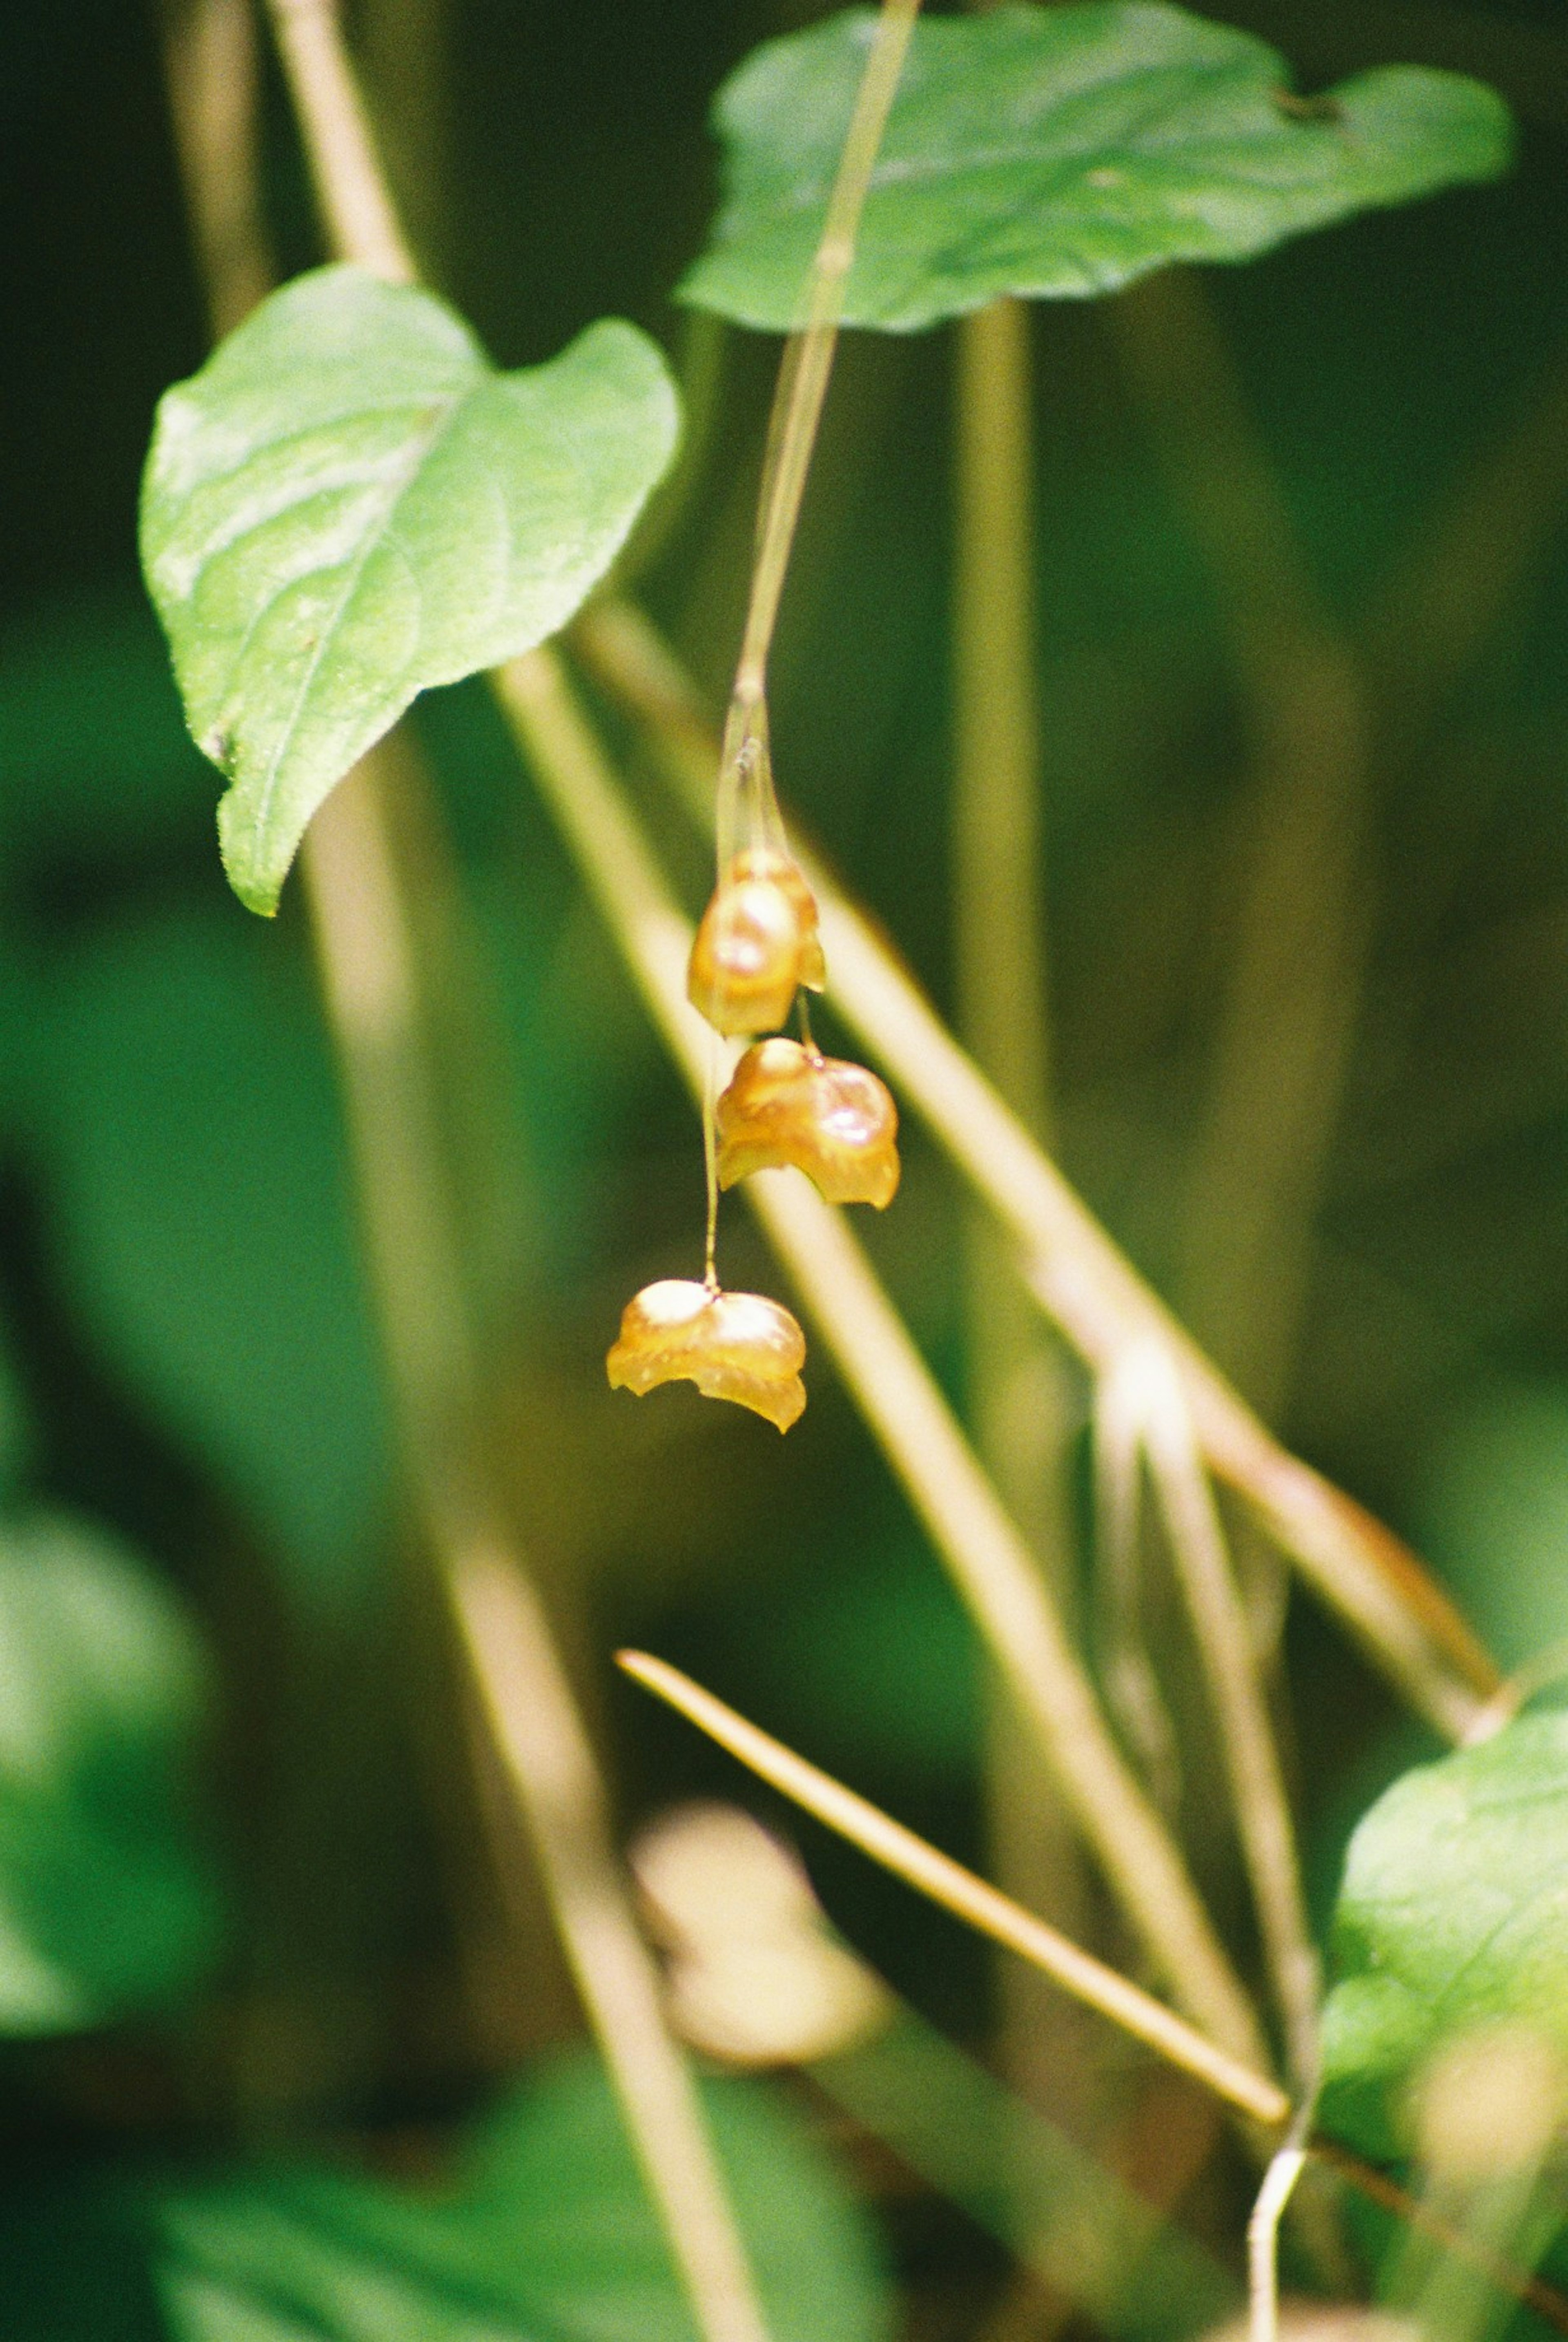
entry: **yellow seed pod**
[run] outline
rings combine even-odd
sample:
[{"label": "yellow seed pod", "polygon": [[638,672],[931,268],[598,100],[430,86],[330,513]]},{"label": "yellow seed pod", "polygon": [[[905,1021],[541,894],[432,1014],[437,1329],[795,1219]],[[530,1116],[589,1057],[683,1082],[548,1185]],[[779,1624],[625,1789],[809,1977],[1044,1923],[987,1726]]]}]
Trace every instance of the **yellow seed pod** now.
[{"label": "yellow seed pod", "polygon": [[765,847],[738,855],[710,899],[694,943],[688,971],[688,996],[707,1021],[726,1036],[764,1032],[785,1023],[799,987],[820,991],[825,979],[814,899],[797,865],[787,856]]},{"label": "yellow seed pod", "polygon": [[665,1382],[690,1379],[704,1396],[730,1400],[754,1410],[786,1431],[805,1408],[805,1392],[800,1375],[806,1346],[800,1326],[789,1311],[765,1296],[713,1290],[695,1281],[670,1279],[655,1282],[636,1294],[624,1310],[619,1336],[605,1360],[610,1386],[642,1396]]},{"label": "yellow seed pod", "polygon": [[804,1171],[829,1203],[870,1203],[880,1210],[891,1201],[900,1181],[896,1106],[886,1086],[869,1070],[854,1063],[825,1058],[780,1036],[757,1044],[744,1053],[716,1107],[718,1179],[724,1189],[758,1170],[791,1166]]}]

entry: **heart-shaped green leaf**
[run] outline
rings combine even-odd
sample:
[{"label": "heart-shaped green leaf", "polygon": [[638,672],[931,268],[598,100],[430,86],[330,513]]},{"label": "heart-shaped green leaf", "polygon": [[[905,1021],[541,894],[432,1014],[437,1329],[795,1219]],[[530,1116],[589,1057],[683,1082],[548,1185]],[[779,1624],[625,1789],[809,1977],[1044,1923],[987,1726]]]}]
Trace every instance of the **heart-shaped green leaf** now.
[{"label": "heart-shaped green leaf", "polygon": [[[1104,294],[1167,262],[1245,259],[1292,235],[1357,212],[1500,173],[1510,156],[1511,119],[1494,93],[1458,75],[1407,67],[1370,71],[1309,102],[1292,97],[1283,60],[1257,37],[1167,5],[1114,4],[1005,7],[918,23],[874,174],[842,310],[845,324],[902,331],[927,326],[1006,294],[1054,297]],[[708,248],[682,283],[681,298],[746,325],[784,332],[795,325],[874,19],[859,8],[761,48],[724,85],[714,113],[726,152],[725,198]]]},{"label": "heart-shaped green leaf", "polygon": [[0,2032],[35,2036],[89,2027],[188,1987],[211,1957],[218,1934],[218,1907],[211,1872],[194,1842],[188,1812],[193,1742],[206,1704],[203,1655],[175,1603],[139,1565],[84,1524],[61,1515],[13,1516],[0,1527]]},{"label": "heart-shaped green leaf", "polygon": [[1392,2157],[1407,2147],[1403,2099],[1429,2059],[1451,2039],[1498,2022],[1528,2026],[1568,2056],[1568,1714],[1556,1712],[1523,1718],[1489,1741],[1406,1774],[1372,1807],[1352,1837],[1335,1920],[1337,1982],[1324,2010],[1323,2120],[1324,2127],[1375,2156]]},{"label": "heart-shaped green leaf", "polygon": [[149,588],[167,634],[192,734],[231,782],[218,816],[224,860],[235,890],[251,908],[270,913],[309,817],[339,778],[419,693],[530,649],[564,625],[606,571],[674,451],[676,398],[658,349],[631,325],[602,320],[546,365],[508,375],[494,370],[460,318],[429,294],[335,266],[298,277],[251,315],[197,375],[162,399],[142,492],[141,547]]}]

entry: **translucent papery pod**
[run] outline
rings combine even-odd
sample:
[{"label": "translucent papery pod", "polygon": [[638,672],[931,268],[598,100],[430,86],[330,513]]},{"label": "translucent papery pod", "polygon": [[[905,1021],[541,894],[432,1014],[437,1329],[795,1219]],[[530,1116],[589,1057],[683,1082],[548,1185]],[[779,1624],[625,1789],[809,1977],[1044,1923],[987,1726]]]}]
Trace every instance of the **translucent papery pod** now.
[{"label": "translucent papery pod", "polygon": [[836,1204],[867,1203],[881,1210],[890,1203],[898,1186],[897,1111],[892,1096],[878,1077],[859,1064],[829,1058],[792,1040],[776,1036],[755,1045],[744,1054],[716,1106],[717,1178],[724,1190],[758,1170],[794,1166],[810,1178],[826,1201]]},{"label": "translucent papery pod", "polygon": [[764,703],[750,694],[731,704],[716,793],[717,881],[694,942],[688,974],[688,997],[716,1031],[729,1037],[774,1031],[787,1021],[799,989],[821,991],[825,978],[815,899],[788,846],[772,779]]},{"label": "translucent papery pod", "polygon": [[694,1280],[665,1279],[644,1287],[625,1306],[618,1338],[607,1356],[609,1385],[643,1396],[667,1381],[691,1380],[704,1396],[727,1399],[752,1409],[785,1432],[804,1410],[805,1393],[801,1376],[806,1345],[799,1323],[784,1306],[764,1296],[726,1291]]},{"label": "translucent papery pod", "polygon": [[726,1036],[745,1036],[774,1031],[788,1020],[799,990],[821,991],[826,979],[814,899],[801,870],[787,852],[765,846],[744,850],[727,864],[704,912],[693,946],[688,973],[688,997],[716,1032]]}]

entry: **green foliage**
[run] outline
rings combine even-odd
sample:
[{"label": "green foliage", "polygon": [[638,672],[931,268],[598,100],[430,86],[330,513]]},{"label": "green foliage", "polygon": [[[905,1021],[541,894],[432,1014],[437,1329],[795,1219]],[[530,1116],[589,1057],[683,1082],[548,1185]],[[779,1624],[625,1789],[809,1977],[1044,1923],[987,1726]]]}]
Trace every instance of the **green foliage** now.
[{"label": "green foliage", "polygon": [[171,1426],[253,1518],[282,1563],[295,1566],[296,1603],[309,1615],[351,1607],[365,1589],[356,1574],[374,1536],[388,1463],[379,1383],[350,1220],[351,1204],[333,1072],[306,970],[277,935],[260,932],[220,896],[117,921],[58,956],[31,1008],[31,1064],[25,1127],[47,1180],[63,1268],[79,1319],[156,1419]]},{"label": "green foliage", "polygon": [[[1510,156],[1510,118],[1493,93],[1459,75],[1409,67],[1363,73],[1308,105],[1291,100],[1284,61],[1257,37],[1165,5],[1114,4],[997,8],[974,18],[918,23],[867,199],[842,315],[847,324],[908,332],[977,307],[1002,293],[1055,297],[1106,293],[1170,261],[1238,261],[1333,220],[1501,172]],[[855,9],[757,51],[724,86],[715,112],[727,158],[725,200],[708,250],[682,283],[682,298],[749,325],[784,331],[796,324],[874,17]]]},{"label": "green foliage", "polygon": [[[472,2144],[454,2189],[424,2197],[325,2170],[281,2167],[177,2199],[164,2213],[163,2281],[179,2342],[425,2342],[541,2335],[583,2342],[692,2342],[694,2329],[610,2090],[596,2062],[585,2057],[564,2061],[494,2114]],[[704,2099],[778,2342],[875,2342],[887,2329],[884,2284],[865,2232],[837,2177],[765,2087],[732,2082],[707,2085]]]},{"label": "green foliage", "polygon": [[858,1776],[868,1765],[904,1785],[968,1780],[973,1775],[984,1722],[974,1633],[947,1579],[937,1572],[927,1552],[896,1525],[890,1528],[874,1516],[839,1544],[813,1542],[808,1565],[788,1576],[775,1568],[774,1588],[752,1592],[735,1636],[749,1679],[763,1686],[768,1712],[782,1719],[780,1729],[809,1735],[826,1759]]},{"label": "green foliage", "polygon": [[0,2328],[8,2342],[167,2342],[166,2328],[148,2268],[145,2215],[100,2167],[65,2176],[45,2165],[41,2171],[17,2179],[0,2195]]},{"label": "green foliage", "polygon": [[1338,1981],[1324,2010],[1323,2119],[1325,2127],[1374,2155],[1393,2156],[1403,2148],[1403,2098],[1425,2063],[1446,2041],[1494,2021],[1517,2020],[1568,2050],[1568,1713],[1526,1716],[1489,1740],[1404,1775],[1373,1807],[1352,1837],[1335,1922]]},{"label": "green foliage", "polygon": [[31,1459],[34,1434],[13,1351],[9,1328],[0,1320],[0,1504],[10,1500]]},{"label": "green foliage", "polygon": [[40,2035],[85,2027],[175,1994],[197,1978],[215,1948],[219,1910],[213,1880],[190,1831],[188,1774],[206,1695],[202,1653],[172,1598],[139,1566],[97,1533],[65,1516],[35,1514],[0,1526],[0,2032]]},{"label": "green foliage", "polygon": [[1424,1547],[1443,1566],[1446,1581],[1500,1664],[1513,1669],[1568,1636],[1568,1386],[1559,1379],[1517,1376],[1487,1384],[1446,1411],[1434,1426],[1421,1509]]},{"label": "green foliage", "polygon": [[45,867],[111,856],[117,865],[168,848],[206,817],[208,774],[181,726],[163,641],[143,595],[133,591],[84,593],[46,605],[0,641],[5,686],[0,693],[0,770],[8,779],[0,795],[0,879],[14,886]]},{"label": "green foliage", "polygon": [[306,824],[332,786],[420,692],[525,651],[563,626],[607,568],[672,455],[677,429],[675,396],[657,348],[629,325],[603,320],[547,365],[504,375],[491,368],[463,322],[431,295],[339,266],[303,275],[261,305],[195,376],[164,396],[144,482],[141,531],[144,570],[169,640],[192,733],[231,783],[218,816],[225,865],[236,892],[252,909],[270,913]]}]

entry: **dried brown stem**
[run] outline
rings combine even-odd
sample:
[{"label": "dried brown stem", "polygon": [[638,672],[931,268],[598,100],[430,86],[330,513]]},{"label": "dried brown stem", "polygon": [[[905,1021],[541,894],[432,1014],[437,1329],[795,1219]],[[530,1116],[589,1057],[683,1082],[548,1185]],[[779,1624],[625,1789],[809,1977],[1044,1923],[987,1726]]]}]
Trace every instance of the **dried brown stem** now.
[{"label": "dried brown stem", "polygon": [[[1049,1126],[1050,1045],[1040,806],[1038,682],[1034,636],[1032,369],[1029,308],[1004,299],[959,320],[954,330],[953,915],[959,1030],[978,1061],[1029,1127],[1043,1138]],[[1066,1466],[1072,1407],[1066,1359],[1014,1276],[1005,1241],[983,1206],[971,1205],[965,1234],[966,1410],[978,1454],[1071,1626],[1076,1585]],[[1068,1819],[1057,1807],[1027,1726],[1004,1692],[988,1704],[985,1765],[992,1867],[1001,1887],[1075,1934],[1085,1929],[1086,1881]],[[1007,1960],[997,1977],[1003,2053],[1013,2085],[1034,2103],[1084,2104],[1087,2072],[1079,2020],[1034,1975]]]},{"label": "dried brown stem", "polygon": [[879,1862],[970,1924],[1040,1968],[1063,1988],[1162,2055],[1255,2121],[1273,2127],[1288,2118],[1289,2100],[1273,2082],[1224,2054],[1160,2003],[871,1804],[752,1724],[673,1666],[644,1653],[623,1650],[618,1662],[635,1680],[675,1708],[776,1789]]},{"label": "dried brown stem", "polygon": [[1196,1446],[1184,1393],[1165,1353],[1150,1353],[1126,1366],[1127,1405],[1136,1419],[1213,1701],[1265,1954],[1288,2047],[1288,2069],[1299,2100],[1308,2100],[1316,2087],[1319,1966],[1307,1919],[1291,1813],[1254,1650],[1209,1479]]}]

